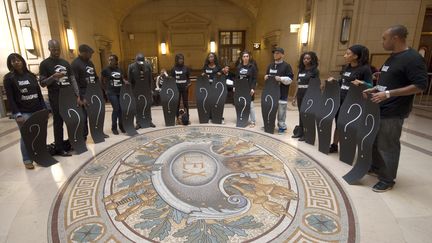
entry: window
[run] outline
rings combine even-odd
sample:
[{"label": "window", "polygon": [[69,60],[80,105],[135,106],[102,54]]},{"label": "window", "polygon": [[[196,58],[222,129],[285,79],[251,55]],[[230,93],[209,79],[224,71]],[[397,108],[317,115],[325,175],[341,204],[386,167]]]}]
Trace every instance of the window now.
[{"label": "window", "polygon": [[236,63],[239,57],[241,52],[245,49],[245,31],[219,31],[219,60],[221,65],[228,65],[231,63]]}]

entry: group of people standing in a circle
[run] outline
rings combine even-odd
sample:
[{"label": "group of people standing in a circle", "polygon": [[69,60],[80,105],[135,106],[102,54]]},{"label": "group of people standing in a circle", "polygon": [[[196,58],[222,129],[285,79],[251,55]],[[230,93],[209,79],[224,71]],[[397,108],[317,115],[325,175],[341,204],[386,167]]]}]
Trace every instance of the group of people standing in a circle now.
[{"label": "group of people standing in a circle", "polygon": [[[7,59],[8,74],[4,75],[4,85],[12,114],[19,127],[34,113],[47,107],[42,96],[40,86],[48,88],[48,97],[53,119],[55,154],[62,156],[71,156],[64,148],[63,131],[63,120],[59,110],[60,90],[69,86],[76,98],[76,104],[83,107],[84,119],[84,139],[88,136],[86,91],[88,84],[100,82],[113,108],[111,128],[113,134],[119,134],[118,130],[125,132],[122,122],[122,114],[120,102],[120,93],[123,85],[131,85],[133,90],[139,83],[148,82],[145,87],[152,89],[152,66],[146,62],[143,54],[137,54],[135,62],[129,65],[127,75],[119,68],[119,58],[113,54],[108,57],[109,66],[102,71],[100,81],[91,59],[94,50],[85,44],[79,46],[79,56],[70,64],[60,57],[60,42],[51,39],[47,44],[51,55],[40,64],[38,77],[29,70],[23,57],[16,53],[10,54]],[[352,45],[346,51],[344,57],[346,63],[343,67],[338,78],[330,77],[321,82],[321,90],[329,82],[338,82],[340,89],[340,102],[343,103],[351,85],[365,85],[364,95],[368,94],[371,101],[380,104],[381,121],[373,152],[374,162],[372,172],[378,174],[379,182],[374,187],[374,191],[385,191],[392,188],[396,177],[400,151],[400,138],[403,122],[411,111],[414,94],[426,89],[427,83],[426,67],[423,59],[416,51],[408,47],[406,40],[408,32],[405,26],[398,25],[388,28],[382,35],[384,49],[393,52],[380,69],[380,75],[377,81],[377,85],[373,87],[373,76],[369,62],[369,50],[363,45]],[[303,53],[299,58],[297,79],[294,79],[294,74],[290,65],[284,61],[285,49],[278,47],[273,50],[273,61],[267,67],[264,77],[265,83],[271,76],[278,82],[280,91],[278,103],[277,120],[278,131],[282,134],[287,131],[286,116],[289,88],[293,81],[297,83],[296,100],[300,109],[311,79],[320,78],[317,54],[311,51]],[[249,126],[253,128],[256,124],[254,101],[257,84],[257,65],[248,51],[242,51],[234,76],[227,65],[221,66],[215,53],[209,53],[204,63],[201,75],[208,77],[208,82],[213,83],[218,74],[226,76],[227,85],[231,86],[237,82],[247,82],[251,97]],[[178,124],[189,125],[189,109],[188,90],[191,84],[191,70],[185,65],[186,61],[183,54],[177,54],[171,71],[162,70],[156,81],[156,91],[160,90],[169,76],[174,77],[179,93],[179,104],[177,110]],[[33,164],[27,153],[23,141],[21,141],[21,148],[24,164],[27,169],[34,169]],[[292,137],[303,141],[303,122],[300,115],[299,123]],[[336,127],[333,142],[330,146],[330,153],[338,152],[338,127]],[[156,127],[151,120],[150,112],[150,127]],[[141,128],[137,122],[136,130]]]}]

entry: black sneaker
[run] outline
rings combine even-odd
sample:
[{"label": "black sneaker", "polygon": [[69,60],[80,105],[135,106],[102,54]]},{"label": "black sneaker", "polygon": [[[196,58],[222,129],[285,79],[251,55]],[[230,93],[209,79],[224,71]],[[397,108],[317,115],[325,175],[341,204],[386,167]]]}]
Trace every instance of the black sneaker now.
[{"label": "black sneaker", "polygon": [[113,134],[118,135],[119,133],[117,129],[112,129]]},{"label": "black sneaker", "polygon": [[153,128],[157,126],[155,124],[151,122],[150,125],[150,127],[154,127]]},{"label": "black sneaker", "polygon": [[303,136],[299,138],[298,141],[305,141],[305,137]]},{"label": "black sneaker", "polygon": [[121,132],[124,133],[126,133],[125,128],[124,130],[123,126],[121,126],[119,127]]},{"label": "black sneaker", "polygon": [[138,123],[135,127],[136,130],[139,130],[141,127]]},{"label": "black sneaker", "polygon": [[338,151],[338,145],[336,144],[331,144],[329,149],[329,153],[337,153]]},{"label": "black sneaker", "polygon": [[372,189],[374,192],[378,192],[379,193],[387,191],[392,189],[393,187],[393,185],[382,181],[379,181],[378,183],[374,185]]},{"label": "black sneaker", "polygon": [[104,138],[109,138],[109,135],[108,135],[104,133],[104,135],[103,133]]},{"label": "black sneaker", "polygon": [[57,151],[55,155],[58,155],[62,157],[68,157],[72,156],[70,153],[63,150],[61,151]]}]

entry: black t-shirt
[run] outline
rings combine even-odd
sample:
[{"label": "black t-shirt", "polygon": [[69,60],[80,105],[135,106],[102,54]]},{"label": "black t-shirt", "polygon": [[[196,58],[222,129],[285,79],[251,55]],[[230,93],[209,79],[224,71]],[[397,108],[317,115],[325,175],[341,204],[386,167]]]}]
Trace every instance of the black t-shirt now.
[{"label": "black t-shirt", "polygon": [[217,65],[216,66],[212,68],[207,65],[204,65],[203,69],[202,69],[204,73],[208,75],[209,77],[209,81],[212,82],[213,82],[214,79],[217,73],[220,72],[221,68]]},{"label": "black t-shirt", "polygon": [[[310,79],[315,78],[319,78],[319,70],[315,67],[313,67],[313,68],[305,70],[300,70],[298,74],[298,85],[309,85],[309,83]],[[300,87],[298,88],[302,88],[304,87]],[[306,86],[305,88],[307,88]]]},{"label": "black t-shirt", "polygon": [[243,79],[247,79],[248,80],[250,89],[255,89],[256,85],[256,78],[257,74],[255,66],[253,64],[249,63],[250,64],[244,65],[240,64],[237,68],[237,76],[239,80]]},{"label": "black t-shirt", "polygon": [[339,80],[341,101],[342,102],[345,98],[349,90],[351,83],[351,81],[353,81],[357,79],[363,81],[364,81],[369,84],[370,88],[372,85],[372,73],[369,65],[368,64],[364,65],[360,65],[353,67],[349,64],[345,66],[344,67],[341,72],[341,76]]},{"label": "black t-shirt", "polygon": [[[284,61],[280,63],[277,63],[274,62],[268,66],[266,73],[268,75],[272,76],[289,77],[293,80],[293,73],[292,69],[290,65]],[[287,101],[288,98],[289,86],[282,83],[280,83],[280,100]]]},{"label": "black t-shirt", "polygon": [[18,74],[12,73],[8,73],[4,78],[4,86],[8,100],[9,104],[13,114],[20,113],[29,113],[38,111],[45,108],[45,105],[41,91],[35,75],[28,73]]},{"label": "black t-shirt", "polygon": [[123,84],[123,73],[121,69],[119,68],[115,68],[107,67],[102,71],[101,75],[108,80],[107,84],[106,85],[106,89],[108,94],[118,95],[120,94],[120,90]]},{"label": "black t-shirt", "polygon": [[48,85],[48,91],[52,92],[53,91],[58,91],[60,87],[66,86],[70,86],[71,84],[71,76],[73,75],[71,67],[69,63],[65,60],[60,58],[56,59],[49,57],[41,62],[39,67],[39,71],[40,79],[42,80],[51,76],[55,73],[63,73],[65,76],[61,78],[57,81],[52,83],[53,84]]},{"label": "black t-shirt", "polygon": [[[410,49],[397,53],[393,53],[385,62],[381,68],[381,73],[377,83],[379,91],[391,90],[413,85],[425,91],[428,82],[425,61],[415,50],[408,48]],[[412,104],[414,95],[410,95],[406,96],[391,97],[380,103],[381,117],[385,117],[387,118],[392,117],[407,118],[412,108]]]},{"label": "black t-shirt", "polygon": [[175,78],[177,84],[189,84],[190,82],[189,78],[190,74],[189,68],[187,66],[183,65],[184,66],[174,66],[171,71],[170,75]]},{"label": "black t-shirt", "polygon": [[98,79],[97,75],[95,71],[94,65],[90,60],[86,61],[85,61],[79,57],[78,57],[72,62],[71,66],[79,88],[79,93],[82,98],[84,96],[86,92],[86,88],[88,83],[95,83]]}]

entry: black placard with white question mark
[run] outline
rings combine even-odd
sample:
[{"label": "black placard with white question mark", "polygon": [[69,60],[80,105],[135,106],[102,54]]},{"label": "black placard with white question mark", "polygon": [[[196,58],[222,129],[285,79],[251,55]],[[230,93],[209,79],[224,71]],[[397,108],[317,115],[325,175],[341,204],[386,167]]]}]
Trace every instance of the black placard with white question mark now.
[{"label": "black placard with white question mark", "polygon": [[337,82],[327,82],[325,87],[324,92],[321,97],[320,107],[316,113],[316,124],[318,133],[319,143],[319,151],[328,155],[330,143],[332,135],[332,128],[333,120],[340,106],[340,88]]},{"label": "black placard with white question mark", "polygon": [[49,111],[45,109],[36,112],[31,115],[24,123],[21,127],[20,130],[23,140],[29,156],[31,160],[42,166],[47,167],[59,162],[55,159],[48,153],[47,148],[46,140],[47,136],[47,127]]},{"label": "black placard with white question mark", "polygon": [[176,83],[175,79],[171,77],[168,78],[164,80],[162,88],[160,92],[161,102],[163,109],[164,117],[166,126],[173,126],[175,125],[177,109],[179,102],[179,92]]},{"label": "black placard with white question mark", "polygon": [[136,112],[136,104],[135,97],[132,91],[131,85],[129,84],[125,84],[121,86],[120,95],[120,104],[122,115],[122,119],[123,127],[128,135],[131,136],[138,134],[134,126],[134,119]]},{"label": "black placard with white question mark", "polygon": [[247,126],[249,122],[250,108],[251,99],[250,90],[248,79],[236,79],[234,83],[235,90],[234,97],[234,103],[236,111],[237,117],[236,127],[245,127]]},{"label": "black placard with white question mark", "polygon": [[69,141],[71,145],[77,154],[79,154],[87,151],[86,143],[85,142],[83,133],[84,129],[84,117],[82,107],[77,105],[77,97],[76,97],[72,86],[68,86],[60,88],[59,99],[59,104],[60,114],[65,123],[67,128]]},{"label": "black placard with white question mark", "polygon": [[274,76],[270,76],[265,82],[264,90],[261,96],[261,103],[262,115],[264,126],[265,132],[273,134],[275,129],[275,125],[276,115],[277,114],[280,95],[280,89],[279,82],[275,80]]},{"label": "black placard with white question mark", "polygon": [[312,78],[309,82],[309,85],[305,94],[303,98],[301,107],[299,107],[300,111],[300,115],[303,123],[303,129],[305,141],[307,143],[313,145],[315,144],[316,134],[316,124],[315,120],[316,114],[320,107],[321,102],[320,79],[316,78]]},{"label": "black placard with white question mark", "polygon": [[87,84],[86,93],[87,106],[86,108],[88,116],[89,122],[90,131],[93,141],[96,143],[105,142],[103,128],[104,128],[105,112],[105,102],[100,84],[96,82]]},{"label": "black placard with white question mark", "polygon": [[218,124],[222,124],[222,120],[223,116],[225,101],[226,101],[227,93],[226,79],[225,75],[216,75],[214,82],[210,85],[210,89],[209,100],[211,109],[212,119],[212,123]]},{"label": "black placard with white question mark", "polygon": [[208,123],[210,118],[211,110],[211,106],[209,100],[210,85],[209,80],[207,76],[198,76],[197,78],[195,92],[196,102],[199,120],[200,123]]}]

